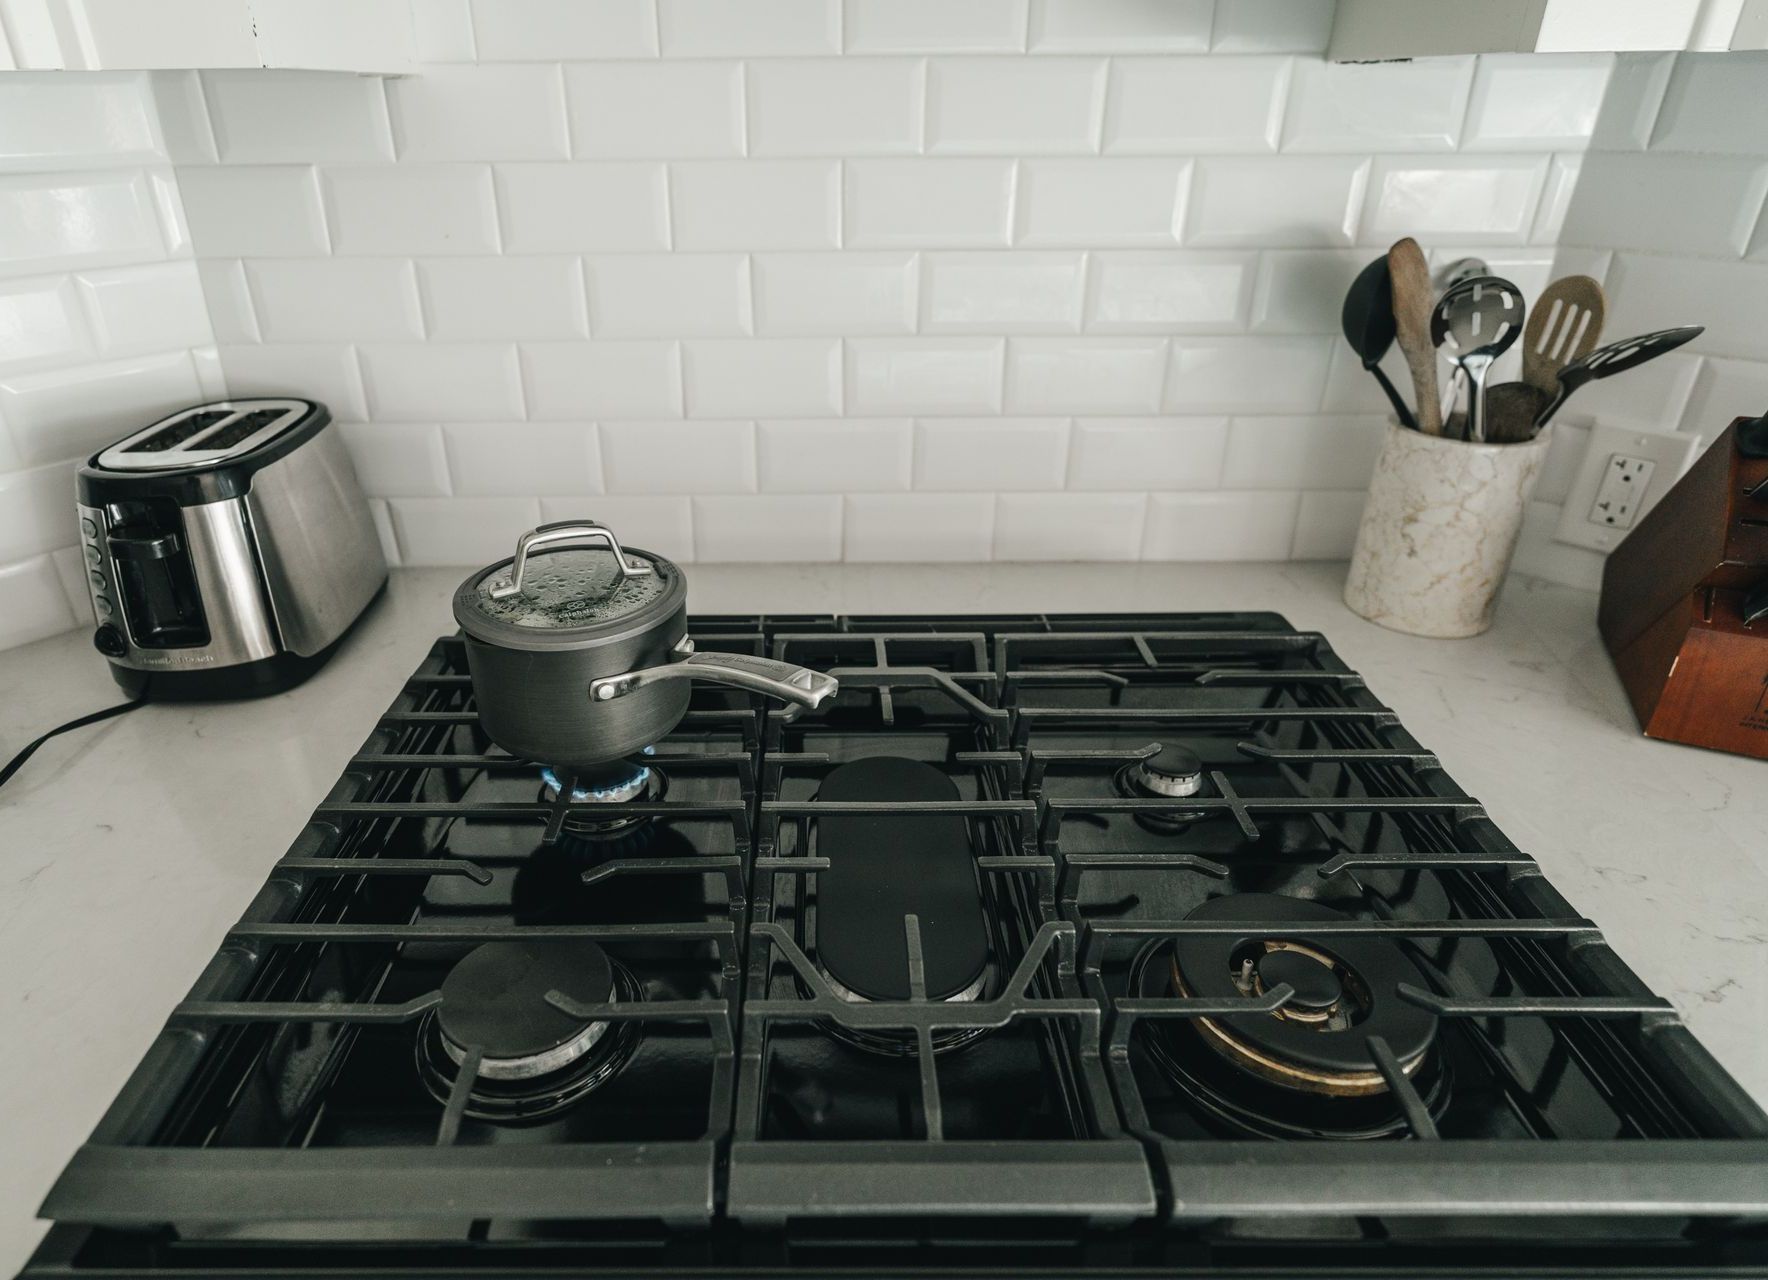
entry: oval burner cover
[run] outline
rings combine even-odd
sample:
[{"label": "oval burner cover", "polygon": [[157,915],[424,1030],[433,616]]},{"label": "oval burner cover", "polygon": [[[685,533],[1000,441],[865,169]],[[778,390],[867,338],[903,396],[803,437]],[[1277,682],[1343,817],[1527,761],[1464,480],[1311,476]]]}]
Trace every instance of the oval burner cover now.
[{"label": "oval burner cover", "polygon": [[[830,868],[817,874],[817,960],[829,976],[855,994],[871,1000],[906,1000],[909,996],[904,915],[913,914],[919,918],[928,997],[944,1000],[974,985],[983,974],[988,953],[986,926],[964,816],[949,813],[827,815],[817,818],[816,853],[829,860]],[[960,801],[954,782],[933,766],[904,758],[875,757],[838,766],[823,779],[818,801]]]}]

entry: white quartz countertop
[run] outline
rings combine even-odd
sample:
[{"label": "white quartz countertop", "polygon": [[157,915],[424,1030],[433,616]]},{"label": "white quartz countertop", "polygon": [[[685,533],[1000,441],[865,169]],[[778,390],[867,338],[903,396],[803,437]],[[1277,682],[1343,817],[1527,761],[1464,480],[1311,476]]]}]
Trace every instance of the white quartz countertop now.
[{"label": "white quartz countertop", "polygon": [[[1299,627],[1318,629],[1496,822],[1659,994],[1671,999],[1698,1037],[1761,1103],[1768,1096],[1768,763],[1642,739],[1596,633],[1594,594],[1516,578],[1507,587],[1497,626],[1476,640],[1428,641],[1387,632],[1354,616],[1341,604],[1342,564],[1141,565],[692,566],[691,608],[698,612],[999,612],[1277,610]],[[108,1106],[166,1018],[434,639],[453,627],[448,600],[462,570],[405,570],[325,669],[298,690],[256,702],[150,706],[50,741],[0,795],[0,1040],[0,1276],[20,1267],[43,1229],[32,1218],[47,1188]],[[0,654],[0,760],[51,726],[121,700],[84,630]]]}]

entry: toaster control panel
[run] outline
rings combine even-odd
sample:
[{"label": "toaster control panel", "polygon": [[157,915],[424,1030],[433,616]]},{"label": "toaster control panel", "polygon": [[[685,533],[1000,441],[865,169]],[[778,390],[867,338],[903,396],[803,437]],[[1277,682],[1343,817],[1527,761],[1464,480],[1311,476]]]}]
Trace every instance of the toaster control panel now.
[{"label": "toaster control panel", "polygon": [[94,616],[101,628],[108,626],[120,629],[122,621],[118,615],[119,594],[114,577],[114,570],[104,549],[104,517],[101,511],[86,507],[79,507],[81,547]]}]

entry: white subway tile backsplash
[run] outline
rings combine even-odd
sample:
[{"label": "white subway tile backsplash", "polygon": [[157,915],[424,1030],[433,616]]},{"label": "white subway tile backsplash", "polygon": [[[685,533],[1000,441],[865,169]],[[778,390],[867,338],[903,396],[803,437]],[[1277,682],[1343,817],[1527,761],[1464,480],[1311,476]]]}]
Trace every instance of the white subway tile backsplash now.
[{"label": "white subway tile backsplash", "polygon": [[600,427],[603,471],[609,493],[663,494],[682,493],[751,493],[757,488],[755,426],[750,421],[644,422],[603,422]]},{"label": "white subway tile backsplash", "polygon": [[942,338],[856,339],[846,342],[846,404],[848,413],[863,415],[966,413],[992,413],[1001,411],[1005,341],[999,338]]},{"label": "white subway tile backsplash", "polygon": [[1257,254],[1230,252],[1099,252],[1091,255],[1085,325],[1091,333],[1224,333],[1244,328],[1257,265]]},{"label": "white subway tile backsplash", "polygon": [[227,344],[258,342],[261,338],[245,277],[244,264],[238,259],[199,260],[196,264],[214,341]]},{"label": "white subway tile backsplash", "polygon": [[1066,486],[1073,490],[1136,491],[1214,489],[1219,483],[1228,434],[1228,419],[1219,417],[1193,418],[1154,417],[1150,418],[1082,418],[1074,420]]},{"label": "white subway tile backsplash", "polygon": [[923,254],[924,280],[921,295],[923,333],[1008,333],[1075,332],[1080,326],[1085,259],[1081,253],[992,253]]},{"label": "white subway tile backsplash", "polygon": [[680,417],[682,410],[682,382],[679,344],[672,341],[600,341],[589,343],[522,343],[521,360],[529,417],[536,420],[583,420],[603,417],[656,418]]},{"label": "white subway tile backsplash", "polygon": [[915,493],[911,494],[857,494],[845,499],[844,558],[851,562],[915,563],[989,560],[992,553],[995,499],[992,494]]},{"label": "white subway tile backsplash", "polygon": [[245,266],[254,312],[265,340],[270,342],[375,341],[417,340],[425,337],[414,268],[409,259],[275,259],[247,262]]},{"label": "white subway tile backsplash", "polygon": [[422,63],[444,63],[473,62],[477,57],[470,0],[411,0],[410,8],[413,26],[413,50],[415,59]]},{"label": "white subway tile backsplash", "polygon": [[1201,152],[1266,152],[1276,150],[1293,60],[1279,57],[1212,58],[1208,57],[1120,57],[1113,61],[1105,122],[1104,149],[1109,154],[1191,154]]},{"label": "white subway tile backsplash", "polygon": [[1768,192],[1768,159],[1649,153],[1603,154],[1586,157],[1564,221],[1562,239],[1576,245],[1626,248],[1717,257],[1735,257],[1744,253]]},{"label": "white subway tile backsplash", "polygon": [[427,344],[369,345],[358,348],[371,418],[397,421],[492,420],[523,417],[523,392],[513,343],[435,343]]},{"label": "white subway tile backsplash", "polygon": [[840,243],[841,165],[837,161],[802,160],[692,161],[670,165],[670,194],[676,250],[749,250],[834,248]]},{"label": "white subway tile backsplash", "polygon": [[925,63],[919,59],[846,57],[837,59],[765,60],[748,63],[746,86],[750,151],[757,156],[830,156],[916,153],[921,150],[923,105],[925,94]]},{"label": "white subway tile backsplash", "polygon": [[218,352],[229,393],[236,395],[290,395],[319,400],[340,420],[365,420],[369,415],[354,347],[336,344],[282,344],[268,345],[222,345]]},{"label": "white subway tile backsplash", "polygon": [[441,428],[435,425],[392,422],[342,423],[338,427],[350,452],[359,481],[367,495],[380,498],[446,496],[451,492],[448,464],[444,454]]},{"label": "white subway tile backsplash", "polygon": [[1453,151],[1459,140],[1475,64],[1473,57],[1432,57],[1404,63],[1341,63],[1310,59],[1297,60],[1281,139],[1285,151]]},{"label": "white subway tile backsplash", "polygon": [[1028,413],[1129,414],[1153,412],[1159,409],[1167,345],[1163,338],[1016,338],[1009,341],[1006,406],[1010,412]]},{"label": "white subway tile backsplash", "polygon": [[955,418],[919,420],[915,429],[913,485],[916,490],[970,491],[1057,490],[1064,487],[1070,426],[1067,418]]},{"label": "white subway tile backsplash", "polygon": [[315,170],[305,165],[281,166],[236,166],[183,168],[178,175],[179,191],[197,250],[205,257],[316,256],[330,251]]},{"label": "white subway tile backsplash", "polygon": [[[108,357],[207,345],[215,341],[204,299],[201,282],[194,261],[174,262],[88,270],[74,276],[98,347]],[[6,348],[0,337],[0,352]]]},{"label": "white subway tile backsplash", "polygon": [[73,277],[64,275],[23,278],[11,281],[0,280],[0,371],[16,371],[48,365],[67,364],[91,354],[93,344]]},{"label": "white subway tile backsplash", "polygon": [[218,154],[199,75],[195,70],[151,72],[148,77],[157,114],[162,147],[168,160],[178,165],[216,163]]},{"label": "white subway tile backsplash", "polygon": [[691,340],[682,344],[687,414],[693,417],[820,417],[842,413],[842,349],[840,339]]},{"label": "white subway tile backsplash", "polygon": [[36,274],[73,268],[157,259],[166,256],[153,191],[146,175],[135,170],[70,174],[30,174],[0,176],[0,275]]},{"label": "white subway tile backsplash", "polygon": [[1093,494],[1034,494],[1012,493],[997,496],[993,557],[999,560],[1024,561],[1133,560],[1138,558],[1147,503],[1145,495]]},{"label": "white subway tile backsplash", "polygon": [[695,497],[693,501],[696,559],[702,562],[759,562],[789,560],[808,562],[830,562],[842,559],[842,499],[838,497],[772,495],[744,497]]},{"label": "white subway tile backsplash", "polygon": [[1336,0],[1216,0],[1210,48],[1216,53],[1252,54],[1267,53],[1324,53],[1332,26]]},{"label": "white subway tile backsplash", "polygon": [[515,534],[541,522],[540,502],[534,498],[419,498],[392,498],[388,504],[397,535],[403,564],[414,566],[460,566],[485,564],[510,555]]},{"label": "white subway tile backsplash", "polygon": [[1190,170],[1190,162],[1164,159],[1042,160],[1022,161],[1019,172],[1015,240],[1025,246],[1159,247],[1178,243]]},{"label": "white subway tile backsplash", "polygon": [[1278,334],[1322,334],[1339,332],[1344,297],[1353,280],[1376,254],[1354,250],[1294,250],[1263,253],[1253,300],[1251,326],[1255,332]]},{"label": "white subway tile backsplash", "polygon": [[1465,156],[1430,158],[1377,158],[1368,186],[1367,207],[1363,220],[1362,243],[1384,248],[1399,237],[1410,235],[1422,241],[1509,244],[1521,243],[1527,238],[1546,176],[1547,156]]},{"label": "white subway tile backsplash", "polygon": [[1651,148],[1703,152],[1730,152],[1753,155],[1768,154],[1768,136],[1764,136],[1759,110],[1764,69],[1768,66],[1768,53],[1750,52],[1734,55],[1685,55],[1676,57],[1650,136]]},{"label": "white subway tile backsplash", "polygon": [[933,153],[998,155],[1025,152],[1036,154],[1098,151],[1108,63],[1096,58],[1011,59],[992,58],[934,58],[927,69],[927,149]]},{"label": "white subway tile backsplash", "polygon": [[1141,547],[1142,558],[1150,560],[1219,561],[1287,560],[1296,531],[1298,495],[1294,493],[1211,492],[1149,495],[1145,535]]},{"label": "white subway tile backsplash", "polygon": [[[1656,431],[1675,430],[1692,396],[1702,359],[1684,349],[1661,356],[1618,377],[1593,381],[1578,391],[1576,399],[1568,402],[1565,411],[1597,422],[1635,425]],[[1760,408],[1751,410],[1752,415],[1761,412]]]},{"label": "white subway tile backsplash", "polygon": [[615,531],[626,548],[638,547],[667,557],[681,564],[692,563],[694,556],[691,498],[683,496],[598,495],[589,497],[542,497],[541,503],[542,518],[547,521],[592,519]]},{"label": "white subway tile backsplash", "polygon": [[9,376],[0,382],[0,422],[4,423],[20,466],[30,467],[88,454],[171,411],[202,400],[202,390],[189,352],[181,351]]},{"label": "white subway tile backsplash", "polygon": [[1365,489],[1386,432],[1385,420],[1378,417],[1308,417],[1240,417],[1233,419],[1221,484],[1225,490],[1299,489]]},{"label": "white subway tile backsplash", "polygon": [[1606,54],[1493,54],[1480,57],[1468,109],[1463,148],[1470,150],[1514,150],[1525,147],[1556,147],[1583,149],[1606,109],[1605,99],[1616,58]]},{"label": "white subway tile backsplash", "polygon": [[751,268],[756,331],[767,336],[801,336],[831,334],[862,336],[913,332],[916,324],[918,268],[916,254],[902,252],[753,254]]},{"label": "white subway tile backsplash", "polygon": [[654,0],[524,0],[473,0],[472,18],[478,58],[486,62],[581,60],[600,58],[653,57],[658,51]]},{"label": "white subway tile backsplash", "polygon": [[1582,155],[1555,155],[1551,160],[1530,237],[1532,244],[1557,244],[1572,203],[1577,193],[1577,186],[1584,159]]},{"label": "white subway tile backsplash", "polygon": [[749,258],[740,254],[665,254],[657,255],[615,255],[589,258],[584,265],[597,337],[741,336],[753,332]]},{"label": "white subway tile backsplash", "polygon": [[567,496],[597,494],[603,489],[598,430],[592,423],[505,422],[476,424],[450,424],[441,428],[448,472],[455,494],[480,496]]},{"label": "white subway tile backsplash", "polygon": [[812,493],[894,491],[909,488],[912,451],[911,423],[905,419],[833,419],[763,421],[757,424],[759,484],[763,491]]},{"label": "white subway tile backsplash", "polygon": [[1708,357],[1702,361],[1680,425],[1680,430],[1712,440],[1737,416],[1758,416],[1768,404],[1768,363]]},{"label": "white subway tile backsplash", "polygon": [[1184,225],[1185,243],[1196,246],[1255,246],[1281,248],[1345,245],[1353,243],[1368,177],[1369,161],[1357,156],[1203,157],[1195,165]]},{"label": "white subway tile backsplash", "polygon": [[548,64],[428,66],[423,74],[387,80],[386,91],[397,151],[400,161],[436,161],[562,159],[569,154],[564,114],[564,91],[559,67]]},{"label": "white subway tile backsplash", "polygon": [[72,155],[92,164],[150,163],[163,155],[153,99],[144,76],[125,73],[89,73],[73,76],[56,72],[9,72],[0,78],[0,170],[61,169]]},{"label": "white subway tile backsplash", "polygon": [[617,252],[667,249],[670,244],[666,169],[662,163],[630,163],[592,164],[498,164],[494,173],[505,251],[512,254],[570,252]]},{"label": "white subway tile backsplash", "polygon": [[1028,47],[1035,52],[1203,52],[1208,48],[1213,11],[1211,0],[1033,0]]},{"label": "white subway tile backsplash", "polygon": [[845,244],[855,247],[1004,247],[1009,241],[1015,165],[1011,160],[977,159],[872,159],[845,162]]},{"label": "white subway tile backsplash", "polygon": [[40,556],[20,563],[0,566],[0,650],[61,633],[77,625],[76,616],[50,557]]},{"label": "white subway tile backsplash", "polygon": [[1342,338],[1270,337],[1199,337],[1174,339],[1166,385],[1164,407],[1170,411],[1193,413],[1229,412],[1312,413],[1319,408],[1332,352],[1343,344]]},{"label": "white subway tile backsplash", "polygon": [[0,471],[0,563],[13,563],[48,553],[78,541],[74,502],[74,462],[68,461],[26,470]]},{"label": "white subway tile backsplash", "polygon": [[744,97],[742,64],[733,62],[635,63],[596,63],[567,67],[565,74],[570,110],[572,142],[578,156],[596,158],[720,158],[744,154]]},{"label": "white subway tile backsplash", "polygon": [[840,0],[656,0],[664,57],[769,56],[835,54],[841,51]]},{"label": "white subway tile backsplash", "polygon": [[524,340],[583,338],[589,333],[582,275],[577,257],[444,257],[418,262],[417,271],[429,336],[442,341],[513,339]]},{"label": "white subway tile backsplash", "polygon": [[379,77],[256,70],[202,72],[201,87],[220,160],[229,164],[377,163],[394,159],[383,83]]},{"label": "white subway tile backsplash", "polygon": [[400,165],[381,168],[329,169],[323,178],[335,252],[341,255],[428,255],[496,253],[499,248],[496,210],[490,168],[484,165]]},{"label": "white subway tile backsplash", "polygon": [[960,6],[945,0],[845,0],[843,26],[848,53],[936,53],[1021,52],[1026,44],[1028,0],[967,0]]},{"label": "white subway tile backsplash", "polygon": [[1605,332],[1621,335],[1643,333],[1679,324],[1700,323],[1706,325],[1705,332],[1682,350],[1751,359],[1762,356],[1762,335],[1768,332],[1768,264],[1689,258],[1678,259],[1624,251],[1615,255],[1604,285],[1610,298]]}]

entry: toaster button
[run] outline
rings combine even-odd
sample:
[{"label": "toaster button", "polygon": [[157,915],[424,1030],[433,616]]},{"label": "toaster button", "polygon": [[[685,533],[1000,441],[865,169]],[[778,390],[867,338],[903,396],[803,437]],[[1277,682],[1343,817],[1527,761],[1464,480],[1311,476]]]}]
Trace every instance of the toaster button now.
[{"label": "toaster button", "polygon": [[95,568],[99,567],[102,562],[102,556],[98,547],[92,545],[88,545],[84,547],[85,556],[89,564]]},{"label": "toaster button", "polygon": [[96,538],[98,531],[96,524],[90,517],[81,517],[80,526],[84,537],[89,539]]},{"label": "toaster button", "polygon": [[121,632],[114,626],[102,625],[94,633],[94,646],[103,654],[113,657],[121,657],[127,653],[127,644]]}]

